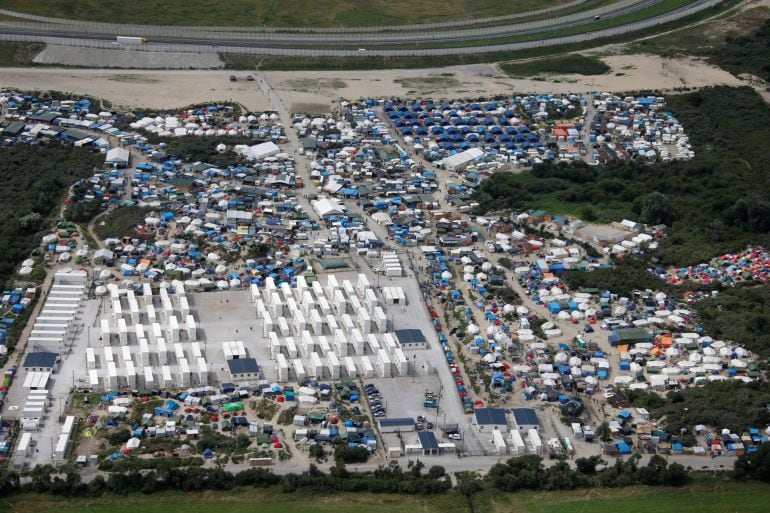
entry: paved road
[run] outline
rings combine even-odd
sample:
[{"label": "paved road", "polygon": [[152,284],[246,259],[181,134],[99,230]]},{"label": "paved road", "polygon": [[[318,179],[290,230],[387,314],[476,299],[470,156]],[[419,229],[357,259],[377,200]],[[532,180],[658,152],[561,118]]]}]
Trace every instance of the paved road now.
[{"label": "paved road", "polygon": [[[442,43],[461,41],[475,41],[483,44],[450,48],[428,48],[390,49],[384,48],[366,49],[367,46],[388,45],[377,40],[355,42],[357,48],[337,49],[349,42],[342,38],[321,43],[303,40],[300,36],[291,40],[291,49],[272,42],[268,45],[240,41],[218,42],[206,41],[202,45],[197,38],[159,38],[135,50],[212,53],[230,53],[264,55],[346,57],[460,55],[519,50],[576,43],[614,36],[655,26],[691,15],[718,4],[721,0],[696,0],[689,5],[655,16],[603,29],[589,30],[568,36],[509,43],[491,44],[490,39],[503,37],[507,34],[484,35],[467,39],[455,37],[427,38],[416,35],[399,44]],[[61,34],[53,26],[35,30],[8,23],[0,23],[0,39],[12,41],[106,48],[114,48],[112,36],[103,35],[94,37],[93,31],[89,31]],[[550,33],[569,27],[571,22],[550,27],[545,31],[539,30],[534,33]],[[120,45],[124,50],[130,46]]]},{"label": "paved road", "polygon": [[586,110],[584,116],[584,125],[581,136],[587,154],[583,157],[584,162],[591,163],[594,161],[594,153],[593,144],[590,140],[591,130],[591,125],[596,114],[596,110],[593,104],[593,95],[587,93],[586,98]]},{"label": "paved road", "polygon": [[[598,18],[606,20],[622,17],[657,5],[664,0],[629,0],[615,3],[561,17],[557,15],[540,21],[498,25],[481,28],[434,30],[373,32],[352,33],[342,30],[337,33],[310,33],[262,32],[244,31],[237,33],[207,31],[178,27],[145,27],[146,32],[141,34],[155,43],[180,44],[215,44],[223,46],[255,46],[259,45],[296,47],[301,46],[380,46],[428,43],[449,43],[479,41],[508,37],[529,35],[578,27],[595,23]],[[3,32],[29,35],[42,33],[58,37],[74,37],[97,40],[112,39],[116,34],[137,35],[125,32],[132,29],[115,25],[105,26],[99,23],[82,22],[77,26],[66,24],[29,24],[25,22],[0,21]]]},{"label": "paved road", "polygon": [[265,73],[255,70],[254,75],[256,84],[270,103],[273,109],[279,117],[284,127],[287,139],[286,147],[287,153],[295,159],[295,169],[302,179],[303,187],[295,189],[297,200],[311,220],[315,221],[319,227],[318,236],[323,239],[328,239],[329,231],[324,222],[320,219],[310,203],[309,195],[316,194],[310,176],[310,159],[304,154],[300,155],[299,151],[303,148],[297,132],[292,123],[292,114],[288,111],[282,98],[271,86]]},{"label": "paved road", "polygon": [[[467,26],[474,26],[524,18],[531,19],[542,16],[549,16],[562,11],[586,4],[588,6],[599,3],[603,0],[574,0],[568,3],[531,11],[517,12],[505,15],[471,19],[456,19],[451,21],[437,22],[425,24],[410,24],[367,26],[323,27],[282,27],[278,26],[230,27],[215,27],[211,26],[197,27],[201,29],[220,32],[238,32],[242,31],[259,32],[288,32],[309,33],[318,32],[325,33],[341,32],[345,33],[356,32],[374,32],[389,31],[394,29],[409,30],[421,30]],[[74,20],[42,16],[4,9],[0,9],[0,14],[12,18],[49,23],[59,23],[65,25],[77,25],[85,22],[81,20]],[[106,26],[118,24],[101,23]]]}]

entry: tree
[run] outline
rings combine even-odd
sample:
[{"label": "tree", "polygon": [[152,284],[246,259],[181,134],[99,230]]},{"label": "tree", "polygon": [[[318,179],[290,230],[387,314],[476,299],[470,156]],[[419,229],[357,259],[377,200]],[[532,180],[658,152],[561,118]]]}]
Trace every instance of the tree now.
[{"label": "tree", "polygon": [[671,486],[681,486],[687,483],[689,477],[686,469],[680,463],[671,463],[666,470],[662,479],[662,483]]},{"label": "tree", "polygon": [[435,465],[430,467],[428,471],[428,477],[435,480],[445,476],[446,474],[445,468],[442,466]]},{"label": "tree", "polygon": [[112,432],[106,437],[108,442],[112,445],[119,445],[123,444],[128,441],[131,437],[131,432],[127,429],[123,428]]},{"label": "tree", "polygon": [[641,199],[640,212],[640,218],[641,222],[651,225],[664,224],[670,226],[674,217],[673,209],[671,205],[671,200],[665,195],[656,191],[651,193]]},{"label": "tree", "polygon": [[318,461],[324,460],[325,454],[325,450],[321,444],[315,444],[310,446],[309,453],[310,457],[314,458]]},{"label": "tree", "polygon": [[597,427],[595,435],[602,441],[609,441],[611,437],[611,432],[608,421],[604,421]]},{"label": "tree", "polygon": [[0,496],[10,495],[18,490],[20,486],[20,477],[18,473],[11,470],[8,466],[5,465],[0,468]]},{"label": "tree", "polygon": [[457,488],[463,495],[469,498],[484,489],[484,483],[475,472],[460,472],[456,474],[457,480]]},{"label": "tree", "polygon": [[600,456],[596,455],[587,458],[579,458],[575,460],[576,468],[581,474],[588,475],[595,475],[597,472],[597,466],[601,464],[605,463]]},{"label": "tree", "polygon": [[758,450],[752,453],[746,453],[736,460],[734,467],[734,476],[739,479],[761,481],[770,483],[770,444],[765,443],[759,446]]},{"label": "tree", "polygon": [[19,226],[24,230],[30,232],[34,232],[42,228],[42,226],[45,220],[41,214],[37,212],[33,212],[24,216],[19,219]]},{"label": "tree", "polygon": [[366,448],[362,447],[348,447],[344,445],[338,445],[334,451],[334,457],[335,461],[343,463],[363,463],[367,461],[369,454]]},{"label": "tree", "polygon": [[584,206],[578,212],[580,217],[585,221],[590,222],[595,222],[598,218],[596,212],[593,207],[589,206]]},{"label": "tree", "polygon": [[416,462],[410,461],[408,465],[409,469],[409,473],[414,477],[417,478],[421,476],[421,472],[425,465],[419,458]]}]

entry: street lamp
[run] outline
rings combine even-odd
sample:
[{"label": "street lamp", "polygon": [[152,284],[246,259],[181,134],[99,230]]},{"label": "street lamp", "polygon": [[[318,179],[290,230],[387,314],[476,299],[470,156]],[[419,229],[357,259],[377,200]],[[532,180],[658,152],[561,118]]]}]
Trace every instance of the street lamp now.
[{"label": "street lamp", "polygon": [[443,389],[443,385],[440,385],[440,386],[437,403],[436,404],[436,425],[438,425],[438,419],[440,408],[440,403],[442,395]]}]

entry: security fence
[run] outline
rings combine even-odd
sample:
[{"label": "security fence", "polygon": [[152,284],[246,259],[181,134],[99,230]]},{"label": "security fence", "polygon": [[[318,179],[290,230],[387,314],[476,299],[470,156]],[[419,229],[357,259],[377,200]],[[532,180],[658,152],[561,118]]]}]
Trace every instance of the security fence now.
[{"label": "security fence", "polygon": [[[252,32],[335,33],[342,33],[363,32],[368,33],[398,31],[425,31],[437,30],[455,27],[494,24],[518,19],[536,17],[577,7],[590,0],[574,0],[574,1],[537,10],[509,14],[505,15],[419,24],[389,25],[383,26],[331,27],[298,27],[262,26],[248,27],[194,26],[179,27],[173,26],[162,26],[169,29],[184,28],[196,31],[213,32],[227,31]],[[0,15],[33,21],[63,25],[78,26],[80,31],[95,30],[118,30],[113,27],[127,27],[134,33],[143,34],[147,29],[157,28],[153,26],[135,24],[131,25],[91,22],[42,16],[0,9]]]},{"label": "security fence", "polygon": [[118,48],[152,52],[205,53],[218,53],[248,55],[265,55],[291,57],[412,57],[466,55],[500,52],[507,52],[572,44],[627,34],[678,20],[718,5],[722,0],[698,0],[692,4],[665,14],[618,26],[566,36],[528,41],[480,46],[470,46],[446,48],[362,49],[351,50],[322,48],[291,48],[244,46],[205,44],[191,44],[149,43],[130,47],[118,46],[112,41],[71,37],[53,37],[35,34],[16,34],[0,33],[0,41],[35,42],[48,44],[90,48],[114,49]]},{"label": "security fence", "polygon": [[263,32],[235,29],[218,31],[205,28],[129,25],[82,22],[54,23],[35,21],[0,21],[0,31],[4,28],[19,33],[37,32],[97,36],[140,36],[151,40],[160,39],[166,42],[177,40],[194,40],[204,44],[208,42],[220,44],[303,44],[374,45],[390,43],[407,44],[442,41],[482,40],[486,38],[533,34],[549,29],[561,29],[593,23],[595,19],[617,17],[657,5],[664,0],[620,0],[610,4],[564,16],[519,23],[463,29],[411,31],[403,28],[393,31],[349,33],[343,29],[337,33],[295,33],[283,31]]}]

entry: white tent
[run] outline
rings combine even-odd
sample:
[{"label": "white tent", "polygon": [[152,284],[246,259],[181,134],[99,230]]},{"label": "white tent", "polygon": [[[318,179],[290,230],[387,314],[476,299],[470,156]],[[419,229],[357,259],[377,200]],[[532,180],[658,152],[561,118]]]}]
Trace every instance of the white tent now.
[{"label": "white tent", "polygon": [[105,163],[109,165],[127,166],[130,159],[130,155],[128,150],[123,148],[117,147],[118,148],[113,148],[107,151],[106,156]]},{"label": "white tent", "polygon": [[312,206],[319,216],[323,218],[330,215],[342,215],[346,208],[336,201],[326,198],[321,198],[312,202]]},{"label": "white tent", "polygon": [[277,155],[280,151],[280,149],[274,142],[267,142],[251,146],[241,145],[236,146],[234,149],[239,153],[251,160],[260,160]]}]

